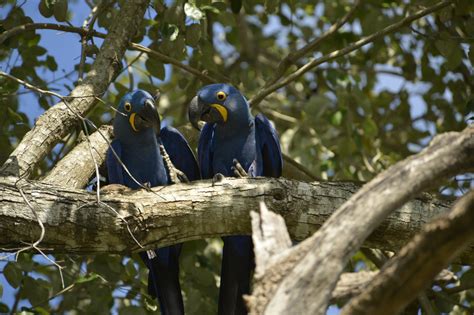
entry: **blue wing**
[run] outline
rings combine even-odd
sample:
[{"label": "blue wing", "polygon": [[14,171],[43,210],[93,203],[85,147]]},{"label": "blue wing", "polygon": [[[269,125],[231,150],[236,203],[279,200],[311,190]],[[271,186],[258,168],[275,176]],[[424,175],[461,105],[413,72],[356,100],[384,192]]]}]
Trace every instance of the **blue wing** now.
[{"label": "blue wing", "polygon": [[185,173],[190,181],[196,180],[200,178],[199,168],[197,162],[193,153],[186,140],[178,130],[172,127],[168,126],[161,129],[160,133],[160,137],[163,144],[172,162],[176,168]]},{"label": "blue wing", "polygon": [[257,161],[257,174],[269,177],[280,177],[282,173],[282,165],[283,163],[281,150],[277,133],[267,118],[263,114],[259,114],[255,117],[256,131],[256,142],[257,148],[262,154],[262,161]]},{"label": "blue wing", "polygon": [[[109,184],[118,184],[125,185],[124,181],[122,167],[115,155],[116,154],[120,159],[122,153],[121,146],[120,142],[117,140],[113,140],[111,144],[111,148],[108,149],[106,158],[106,162],[108,177]],[[112,152],[112,148],[116,153]]]},{"label": "blue wing", "polygon": [[213,155],[211,147],[212,143],[212,139],[214,132],[215,124],[210,124],[206,123],[201,131],[199,139],[198,148],[198,160],[201,170],[201,177],[204,179],[212,178],[214,176],[212,168],[212,163]]}]

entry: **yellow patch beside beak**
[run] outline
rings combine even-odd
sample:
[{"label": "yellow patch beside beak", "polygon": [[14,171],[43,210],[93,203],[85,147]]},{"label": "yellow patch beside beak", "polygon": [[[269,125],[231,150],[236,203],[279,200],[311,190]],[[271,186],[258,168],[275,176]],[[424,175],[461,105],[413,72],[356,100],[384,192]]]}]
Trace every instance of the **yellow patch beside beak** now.
[{"label": "yellow patch beside beak", "polygon": [[208,106],[215,108],[218,111],[222,117],[224,122],[228,121],[227,120],[228,114],[227,109],[223,106],[219,104],[212,104]]},{"label": "yellow patch beside beak", "polygon": [[135,119],[136,113],[132,113],[129,118],[129,121],[132,128],[135,132],[138,132],[138,130],[135,125]]}]

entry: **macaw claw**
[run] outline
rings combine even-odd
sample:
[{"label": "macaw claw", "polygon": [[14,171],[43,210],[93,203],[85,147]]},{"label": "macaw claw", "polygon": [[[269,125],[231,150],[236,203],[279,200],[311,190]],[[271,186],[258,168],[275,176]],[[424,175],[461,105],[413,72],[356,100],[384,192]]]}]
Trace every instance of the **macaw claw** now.
[{"label": "macaw claw", "polygon": [[241,178],[248,177],[248,174],[244,169],[237,159],[233,159],[233,165],[231,168],[231,169],[234,173],[234,174],[237,178]]},{"label": "macaw claw", "polygon": [[175,167],[170,158],[163,145],[160,145],[160,152],[162,156],[164,161],[165,167],[168,171],[169,176],[170,178],[171,184],[183,183],[187,183],[190,181],[189,180],[185,174],[185,173]]},{"label": "macaw claw", "polygon": [[131,188],[128,187],[120,184],[110,184],[103,187],[101,187],[100,191],[103,192],[107,193],[110,192],[120,192],[131,191]]}]

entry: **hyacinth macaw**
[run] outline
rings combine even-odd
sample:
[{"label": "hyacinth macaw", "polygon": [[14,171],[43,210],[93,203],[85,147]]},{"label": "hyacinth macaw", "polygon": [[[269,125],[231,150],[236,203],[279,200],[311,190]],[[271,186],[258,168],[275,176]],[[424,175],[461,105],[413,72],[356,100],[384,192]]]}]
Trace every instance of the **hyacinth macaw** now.
[{"label": "hyacinth macaw", "polygon": [[[213,84],[204,87],[198,91],[197,95],[192,101],[189,107],[189,118],[194,127],[199,129],[198,121],[202,120],[206,122],[201,132],[198,147],[198,159],[202,178],[214,178],[217,174],[240,177],[245,176],[257,176],[280,177],[282,170],[282,156],[277,133],[265,116],[261,114],[252,116],[248,102],[242,94],[233,86],[226,84]],[[253,244],[250,236],[228,236],[223,238],[224,243],[218,314],[247,314],[242,295],[250,292],[250,279],[254,266]]]},{"label": "hyacinth macaw", "polygon": [[[109,181],[110,184],[120,184],[135,189],[142,187],[152,187],[172,184],[171,168],[165,163],[170,159],[174,166],[185,174],[189,180],[195,180],[200,178],[197,162],[185,138],[175,129],[171,127],[165,127],[160,130],[160,118],[154,104],[154,98],[144,90],[136,90],[127,94],[121,99],[113,125],[115,138],[111,144],[112,149],[108,150],[106,161]],[[139,254],[149,269],[148,286],[149,294],[159,299],[161,314],[183,314],[184,310],[179,279],[179,259],[181,244],[178,244]],[[167,152],[169,159],[164,159],[163,154]],[[117,157],[119,158],[127,170],[123,168]],[[166,150],[161,153],[160,146]]]}]

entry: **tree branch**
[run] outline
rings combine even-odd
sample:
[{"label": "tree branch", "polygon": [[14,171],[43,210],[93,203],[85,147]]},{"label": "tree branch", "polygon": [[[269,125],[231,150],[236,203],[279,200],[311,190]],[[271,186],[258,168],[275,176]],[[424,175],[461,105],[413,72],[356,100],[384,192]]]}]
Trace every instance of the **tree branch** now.
[{"label": "tree branch", "polygon": [[[95,169],[95,160],[99,165],[105,162],[105,155],[110,143],[112,140],[113,131],[111,126],[102,126],[87,139],[85,139],[71,150],[65,157],[60,160],[43,180],[44,182],[52,184],[60,185],[64,187],[75,188],[82,188],[86,186],[89,180],[94,173]],[[93,158],[90,153],[90,148],[92,148]]]},{"label": "tree branch", "polygon": [[284,86],[299,78],[302,75],[320,64],[327,62],[348,54],[353,51],[358,49],[382,37],[408,25],[414,21],[443,8],[454,2],[454,0],[445,0],[405,18],[400,21],[389,26],[380,31],[365,37],[356,42],[353,43],[342,49],[334,51],[317,59],[314,58],[303,66],[280,81],[273,84],[263,89],[249,101],[250,105],[253,106],[260,103],[264,98]]},{"label": "tree branch", "polygon": [[[474,162],[474,127],[469,127],[461,132],[450,132],[436,136],[429,146],[421,152],[396,164],[380,174],[356,193],[335,212],[314,235],[279,256],[268,270],[263,280],[254,285],[252,313],[265,314],[303,313],[324,314],[337,281],[348,261],[371,233],[378,234],[376,228],[393,212],[421,191],[434,185],[440,180],[472,169]],[[382,230],[384,235],[390,234],[389,229],[385,229],[386,224],[382,224],[378,231]],[[389,239],[397,239],[393,234]]]},{"label": "tree branch", "polygon": [[[258,208],[260,201],[265,201],[269,208],[283,216],[292,239],[301,241],[313,234],[343,202],[347,200],[360,187],[351,183],[308,183],[283,179],[258,178],[254,179],[227,179],[213,185],[207,181],[153,188],[150,192],[144,190],[102,193],[100,200],[125,218],[139,242],[149,248],[201,238],[234,234],[251,234],[249,210]],[[34,181],[22,184],[22,191],[35,207],[37,214],[44,224],[46,232],[41,244],[49,252],[87,253],[128,252],[141,250],[128,232],[124,221],[106,206],[98,206],[96,197],[94,193]],[[448,210],[452,203],[436,200],[413,200],[389,217],[382,228],[372,235],[367,246],[397,250],[428,221],[435,216]],[[38,223],[23,200],[15,185],[16,178],[0,178],[0,248],[24,247],[24,243],[36,240],[40,232]],[[474,248],[470,248],[462,258],[465,263],[474,262]]]},{"label": "tree branch", "polygon": [[84,81],[71,92],[70,96],[74,97],[68,105],[62,102],[55,105],[38,119],[33,129],[26,134],[0,170],[1,173],[9,175],[27,177],[31,176],[35,166],[40,162],[57,142],[68,133],[71,128],[77,123],[78,119],[77,115],[83,115],[92,108],[96,101],[94,97],[81,98],[80,96],[100,95],[105,92],[110,83],[121,68],[121,60],[130,40],[135,34],[148,4],[147,0],[125,1],[122,7],[94,62],[90,71]]},{"label": "tree branch", "polygon": [[399,252],[397,256],[388,263],[363,291],[360,295],[351,300],[343,309],[341,314],[365,314],[369,313],[378,314],[397,314],[416,297],[421,290],[428,287],[434,277],[441,269],[449,264],[474,238],[474,191],[470,191],[455,204],[452,211],[427,224],[418,235]]}]

